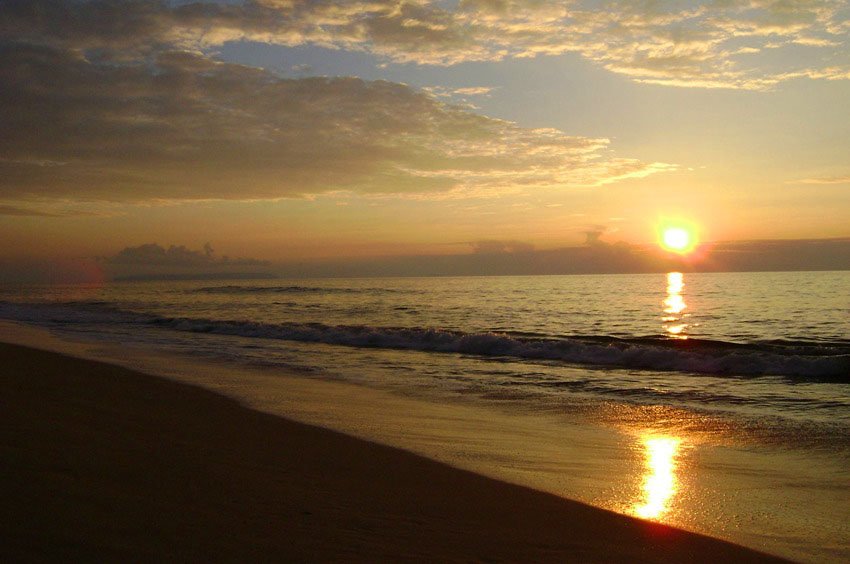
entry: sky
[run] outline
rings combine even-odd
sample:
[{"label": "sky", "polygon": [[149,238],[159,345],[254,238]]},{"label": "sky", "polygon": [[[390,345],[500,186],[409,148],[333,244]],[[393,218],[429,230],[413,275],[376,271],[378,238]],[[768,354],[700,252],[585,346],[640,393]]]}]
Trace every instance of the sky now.
[{"label": "sky", "polygon": [[[225,268],[283,265],[291,272],[338,273],[327,263],[373,265],[350,272],[422,273],[414,258],[475,274],[484,254],[496,263],[534,255],[525,272],[543,272],[593,256],[585,270],[642,270],[667,267],[645,260],[639,268],[614,257],[658,250],[658,225],[671,222],[688,223],[702,244],[690,263],[707,269],[768,267],[764,257],[789,253],[770,264],[778,268],[813,267],[813,260],[794,262],[802,243],[818,249],[817,268],[850,268],[850,2],[833,0],[597,1],[502,0],[408,1],[263,0],[214,2],[139,0],[2,0],[0,8],[0,272],[63,270],[76,261],[100,264],[186,264]],[[722,263],[732,247],[756,259]]]}]

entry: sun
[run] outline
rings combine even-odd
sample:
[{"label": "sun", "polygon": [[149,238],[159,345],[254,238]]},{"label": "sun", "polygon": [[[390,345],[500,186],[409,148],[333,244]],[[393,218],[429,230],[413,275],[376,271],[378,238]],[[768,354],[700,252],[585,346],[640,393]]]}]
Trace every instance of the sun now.
[{"label": "sun", "polygon": [[677,251],[683,251],[689,246],[691,237],[687,230],[679,227],[669,227],[663,233],[663,245],[667,248]]},{"label": "sun", "polygon": [[662,248],[667,251],[682,254],[687,254],[694,250],[697,244],[696,230],[691,226],[680,224],[665,224],[659,230],[659,242]]}]

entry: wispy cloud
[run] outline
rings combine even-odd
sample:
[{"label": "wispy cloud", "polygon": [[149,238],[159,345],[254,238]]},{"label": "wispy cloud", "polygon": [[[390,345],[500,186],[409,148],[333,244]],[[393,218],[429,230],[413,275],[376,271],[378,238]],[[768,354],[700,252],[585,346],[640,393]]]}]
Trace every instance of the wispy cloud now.
[{"label": "wispy cloud", "polygon": [[79,206],[68,207],[60,203],[39,201],[35,203],[35,208],[32,203],[23,205],[7,204],[0,204],[0,215],[26,217],[51,217],[55,218],[70,217],[89,217],[94,216],[103,217],[116,215],[116,213],[107,210],[85,209],[77,209]]},{"label": "wispy cloud", "polygon": [[454,93],[458,95],[469,96],[489,95],[493,91],[492,87],[477,86],[479,87],[467,87],[454,89]]},{"label": "wispy cloud", "polygon": [[[200,2],[173,4],[156,0],[65,2],[54,0],[8,0],[1,9],[0,34],[28,39],[47,37],[59,43],[114,59],[147,55],[166,46],[203,50],[239,39],[291,46],[309,44],[371,52],[393,62],[440,65],[576,53],[610,70],[642,81],[674,86],[767,89],[789,79],[847,79],[850,68],[850,9],[843,0],[728,0],[684,5],[680,3],[578,0],[463,0],[455,5],[425,0],[250,0],[239,3]],[[764,53],[770,49],[783,49],[782,58]]]},{"label": "wispy cloud", "polygon": [[850,175],[845,175],[841,176],[837,176],[815,177],[796,180],[794,183],[807,184],[823,185],[846,184],[850,184]]},{"label": "wispy cloud", "polygon": [[0,215],[15,216],[21,216],[28,217],[26,216],[39,217],[59,217],[62,215],[40,210],[0,204]]}]

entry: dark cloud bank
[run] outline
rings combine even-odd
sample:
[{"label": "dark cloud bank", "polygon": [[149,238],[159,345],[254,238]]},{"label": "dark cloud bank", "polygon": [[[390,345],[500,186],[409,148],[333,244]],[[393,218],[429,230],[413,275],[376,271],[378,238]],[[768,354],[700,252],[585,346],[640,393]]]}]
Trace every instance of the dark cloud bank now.
[{"label": "dark cloud bank", "polygon": [[757,241],[720,243],[705,247],[689,259],[678,258],[652,247],[633,246],[622,243],[609,244],[591,237],[585,246],[536,251],[532,245],[519,241],[481,241],[470,243],[472,253],[451,255],[405,256],[362,259],[311,260],[275,263],[253,259],[216,257],[209,245],[199,251],[180,246],[163,247],[155,243],[126,248],[113,256],[99,259],[69,258],[49,260],[0,260],[0,283],[89,283],[110,280],[251,279],[282,277],[302,278],[321,277],[446,276],[612,274],[658,273],[671,271],[702,272],[833,270],[850,270],[850,239]]},{"label": "dark cloud bank", "polygon": [[241,279],[273,277],[270,262],[249,258],[232,258],[225,256],[218,257],[210,243],[205,244],[202,250],[193,250],[181,245],[172,245],[167,248],[154,243],[132,247],[126,247],[112,257],[101,258],[99,262],[105,266],[107,276],[116,280],[193,279]]},{"label": "dark cloud bank", "polygon": [[514,240],[487,240],[470,242],[471,253],[466,254],[386,257],[367,259],[339,259],[291,262],[280,264],[248,258],[217,257],[209,243],[201,250],[192,250],[182,246],[163,247],[157,244],[128,247],[111,257],[101,260],[110,276],[117,279],[207,278],[324,277],[418,276],[629,274],[668,272],[672,270],[687,272],[836,270],[850,270],[850,239],[745,241],[707,244],[685,258],[662,251],[657,246],[639,246],[618,242],[610,243],[601,239],[599,232],[591,231],[584,246],[537,250],[531,243]]},{"label": "dark cloud bank", "polygon": [[284,265],[275,269],[284,277],[428,276],[505,275],[631,274],[665,272],[673,270],[688,272],[783,271],[820,270],[850,270],[850,239],[753,241],[718,243],[705,246],[688,259],[662,252],[655,247],[634,246],[623,243],[607,243],[591,238],[585,246],[535,251],[531,245],[516,241],[486,241],[471,243],[474,253],[458,255],[391,257],[367,260],[306,261]]},{"label": "dark cloud bank", "polygon": [[209,242],[199,250],[194,250],[182,245],[172,245],[166,248],[156,243],[150,243],[123,249],[114,255],[106,257],[82,257],[68,256],[49,259],[19,258],[0,259],[0,284],[48,284],[101,283],[105,281],[142,280],[226,279],[254,279],[275,277],[271,262],[249,258],[235,258],[217,255]]}]

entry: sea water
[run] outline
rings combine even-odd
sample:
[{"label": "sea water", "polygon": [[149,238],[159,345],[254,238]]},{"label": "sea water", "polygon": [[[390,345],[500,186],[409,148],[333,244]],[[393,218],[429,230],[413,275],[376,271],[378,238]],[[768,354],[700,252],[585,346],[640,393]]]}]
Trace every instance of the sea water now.
[{"label": "sea water", "polygon": [[[349,383],[396,397],[508,417],[536,447],[513,446],[497,460],[512,471],[491,473],[504,476],[535,486],[628,514],[681,526],[804,560],[847,560],[850,552],[850,272],[740,273],[670,273],[661,274],[569,276],[148,282],[0,289],[0,318],[39,325],[63,337],[113,345],[144,347],[192,358],[276,374],[297,372],[303,377]],[[449,461],[463,466],[467,457],[475,469],[497,464],[480,445]],[[607,475],[606,456],[618,471],[634,470],[630,481]],[[417,451],[415,434],[408,429],[403,445]],[[578,469],[569,457],[593,459],[591,466]],[[382,430],[377,438],[393,443],[393,434]]]}]

